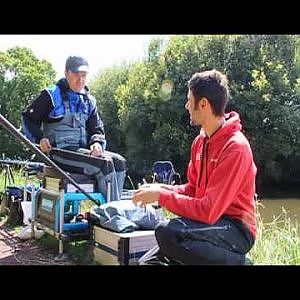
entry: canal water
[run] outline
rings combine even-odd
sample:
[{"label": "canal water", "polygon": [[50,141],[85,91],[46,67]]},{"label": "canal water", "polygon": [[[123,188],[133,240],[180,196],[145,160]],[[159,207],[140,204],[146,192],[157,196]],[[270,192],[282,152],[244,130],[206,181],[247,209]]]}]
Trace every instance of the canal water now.
[{"label": "canal water", "polygon": [[282,220],[289,217],[292,223],[298,222],[299,235],[300,237],[300,197],[298,198],[286,198],[270,199],[266,198],[257,200],[257,209],[263,222],[264,223],[268,223],[274,221],[274,219],[278,220]]},{"label": "canal water", "polygon": [[268,221],[272,220],[274,216],[282,215],[283,213],[283,209],[285,210],[290,217],[299,221],[300,224],[300,198],[294,198],[274,199],[270,199],[266,198],[264,199],[258,200],[258,204],[257,206],[260,213],[263,218],[267,221]]}]

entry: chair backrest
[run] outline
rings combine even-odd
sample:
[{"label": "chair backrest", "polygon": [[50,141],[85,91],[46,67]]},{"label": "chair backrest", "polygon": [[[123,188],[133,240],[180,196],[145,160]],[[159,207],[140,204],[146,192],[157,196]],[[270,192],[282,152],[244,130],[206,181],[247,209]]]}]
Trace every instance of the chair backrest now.
[{"label": "chair backrest", "polygon": [[179,173],[177,173],[175,172],[174,167],[171,161],[155,161],[153,165],[154,181],[160,183],[169,184],[173,184],[174,176]]}]

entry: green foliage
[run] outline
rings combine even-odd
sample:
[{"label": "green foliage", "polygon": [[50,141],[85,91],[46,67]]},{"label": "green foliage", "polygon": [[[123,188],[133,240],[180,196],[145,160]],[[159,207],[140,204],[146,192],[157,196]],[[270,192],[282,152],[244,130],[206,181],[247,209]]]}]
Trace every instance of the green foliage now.
[{"label": "green foliage", "polygon": [[91,92],[97,100],[97,108],[104,123],[107,141],[108,141],[107,149],[111,151],[115,151],[120,152],[120,150],[124,149],[125,132],[121,129],[120,122],[118,114],[120,107],[117,97],[116,92],[117,88],[127,80],[129,69],[131,67],[125,64],[122,66],[115,66],[100,73],[90,84]]},{"label": "green foliage", "polygon": [[[227,111],[235,110],[240,114],[244,132],[250,141],[261,179],[266,182],[270,176],[265,171],[265,165],[273,165],[295,154],[300,146],[299,137],[300,71],[300,36],[283,35],[186,35],[174,36],[166,43],[160,38],[151,40],[147,54],[143,60],[127,65],[115,66],[100,73],[91,83],[91,90],[97,101],[97,105],[105,126],[109,150],[118,152],[124,155],[128,161],[129,172],[141,177],[150,171],[155,160],[166,159],[172,160],[177,170],[184,175],[189,158],[190,146],[199,129],[190,127],[188,114],[185,108],[187,89],[187,83],[193,73],[207,69],[215,68],[226,73],[230,81],[231,98]],[[16,126],[20,128],[21,112],[44,87],[54,82],[55,72],[47,61],[37,59],[30,49],[16,47],[0,53],[0,87],[2,92],[0,100],[0,112]],[[4,129],[0,129],[0,152],[12,157],[24,157],[24,149]],[[284,173],[278,169],[278,173],[274,176],[280,180],[279,172]]]},{"label": "green foliage", "polygon": [[[240,113],[245,133],[248,137],[254,151],[256,161],[261,171],[260,174],[264,176],[264,168],[266,164],[281,157],[287,158],[290,154],[297,150],[299,146],[299,118],[298,109],[299,97],[296,91],[296,80],[294,64],[294,49],[295,41],[293,37],[287,36],[243,36],[234,39],[232,48],[237,50],[231,53],[231,63],[228,69],[228,73],[231,78],[231,95],[232,97],[229,108],[236,110]],[[261,178],[266,181],[269,178]]]},{"label": "green foliage", "polygon": [[[4,52],[0,52],[0,88],[1,92],[0,105],[0,112],[5,117],[14,125],[18,128],[21,126],[21,113],[25,108],[43,88],[54,81],[56,75],[50,63],[45,60],[40,60],[36,58],[31,50],[27,48],[14,47]],[[13,157],[18,156],[22,156],[23,150],[13,137],[9,136],[5,130],[1,128],[0,131],[0,153],[4,153],[8,156]]]},{"label": "green foliage", "polygon": [[[161,71],[163,62],[157,60],[154,65],[148,62],[136,63],[132,68],[129,74],[128,79],[125,84],[121,85],[116,92],[120,105],[119,114],[122,128],[126,133],[125,145],[126,149],[125,151],[129,167],[133,170],[138,170],[144,174],[150,170],[152,162],[155,156],[155,150],[152,145],[151,136],[156,124],[154,118],[156,113],[159,109],[160,100],[157,96],[160,90],[159,79],[161,76]],[[149,150],[145,156],[145,149]]]},{"label": "green foliage", "polygon": [[[298,111],[300,91],[299,60],[300,41],[298,37],[287,35],[188,35],[172,37],[165,45],[161,39],[154,39],[150,44],[146,58],[133,64],[128,68],[123,66],[102,73],[94,84],[94,88],[107,131],[109,144],[113,145],[113,150],[122,153],[128,160],[129,172],[141,177],[150,171],[154,161],[162,159],[171,159],[177,170],[184,175],[189,158],[190,146],[199,129],[190,127],[189,116],[185,108],[188,81],[193,73],[213,68],[225,72],[229,78],[231,98],[227,111],[235,110],[240,114],[244,132],[249,139],[254,152],[255,160],[262,175],[266,164],[289,156],[296,152],[299,147],[299,117]],[[267,176],[262,176],[262,180],[268,180]]]}]

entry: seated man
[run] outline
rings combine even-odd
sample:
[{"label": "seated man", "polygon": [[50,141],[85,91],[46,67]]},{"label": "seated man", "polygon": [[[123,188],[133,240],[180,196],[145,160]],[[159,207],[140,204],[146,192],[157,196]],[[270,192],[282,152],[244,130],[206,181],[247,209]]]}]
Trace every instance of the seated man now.
[{"label": "seated man", "polygon": [[233,111],[225,113],[225,109],[229,99],[229,89],[227,76],[214,69],[194,74],[188,82],[187,102],[185,106],[190,115],[190,125],[202,127],[192,145],[189,165],[187,169],[187,183],[179,185],[161,184],[150,184],[141,186],[139,190],[133,192],[133,203],[144,205],[155,202],[178,216],[161,223],[154,229],[159,248],[155,261],[162,265],[172,263],[195,265],[234,265],[245,264],[247,254],[254,245],[257,229],[255,204],[254,200],[255,190],[256,167],[249,142],[241,130],[242,126],[238,113]]},{"label": "seated man", "polygon": [[89,94],[89,90],[86,85],[88,70],[88,63],[84,58],[77,56],[71,56],[66,60],[65,71],[65,77],[61,79],[53,86],[48,87],[42,91],[38,97],[30,104],[22,114],[23,132],[34,143],[38,143],[42,151],[49,154],[53,161],[67,172],[72,172],[83,165],[78,162],[67,159],[56,154],[51,156],[52,147],[73,151],[77,151],[81,148],[86,148],[89,154],[100,159],[110,160],[113,166],[113,170],[103,170],[93,167],[92,162],[89,167],[82,169],[84,174],[89,175],[94,175],[97,182],[98,190],[107,198],[107,182],[111,181],[111,200],[120,200],[121,194],[125,180],[126,164],[126,160],[120,155],[112,152],[106,151],[106,141],[103,123],[98,113],[95,99]]}]

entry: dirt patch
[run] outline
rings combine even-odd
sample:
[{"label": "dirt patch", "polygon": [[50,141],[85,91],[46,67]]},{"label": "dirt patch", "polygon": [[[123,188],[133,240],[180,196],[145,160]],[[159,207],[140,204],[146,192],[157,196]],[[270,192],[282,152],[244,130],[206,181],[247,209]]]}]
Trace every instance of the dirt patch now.
[{"label": "dirt patch", "polygon": [[29,240],[23,241],[17,237],[15,230],[8,227],[4,224],[0,224],[0,265],[73,265],[75,264],[69,261],[65,262],[56,261],[55,258],[58,254],[57,252],[49,251],[41,247],[37,244],[35,240]]}]

